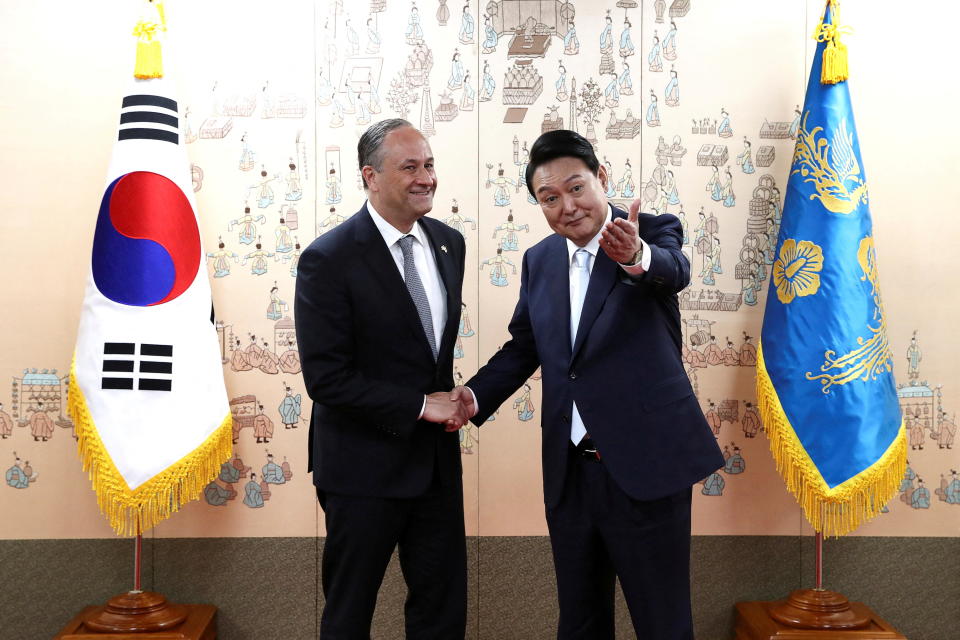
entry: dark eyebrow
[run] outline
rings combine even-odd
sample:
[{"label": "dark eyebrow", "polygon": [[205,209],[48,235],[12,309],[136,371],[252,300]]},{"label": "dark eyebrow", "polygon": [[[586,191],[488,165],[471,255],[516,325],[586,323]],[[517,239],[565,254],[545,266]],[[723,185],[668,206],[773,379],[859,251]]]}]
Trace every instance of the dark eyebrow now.
[{"label": "dark eyebrow", "polygon": [[[399,163],[402,165],[409,163],[413,163],[415,164],[419,162],[416,158],[408,158]],[[426,159],[423,163],[433,163],[435,158],[431,156]]]},{"label": "dark eyebrow", "polygon": [[[574,180],[583,178],[582,174],[574,174],[565,179],[562,184],[566,184]],[[549,185],[543,185],[535,191],[539,194],[541,191],[553,188]]]}]

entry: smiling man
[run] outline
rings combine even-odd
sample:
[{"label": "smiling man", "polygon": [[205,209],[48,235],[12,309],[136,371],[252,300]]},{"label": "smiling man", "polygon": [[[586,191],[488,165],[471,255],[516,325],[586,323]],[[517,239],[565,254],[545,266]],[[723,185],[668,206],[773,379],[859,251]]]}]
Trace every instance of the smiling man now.
[{"label": "smiling man", "polygon": [[369,639],[371,621],[384,573],[395,547],[409,591],[405,609],[407,639],[464,638],[466,614],[466,560],[459,437],[436,423],[463,424],[459,405],[451,400],[453,351],[460,313],[465,247],[462,235],[443,223],[424,217],[432,208],[437,182],[432,151],[425,138],[405,120],[393,119],[373,124],[358,141],[358,160],[368,200],[358,212],[334,230],[316,239],[300,256],[296,286],[295,321],[306,391],[314,402],[309,433],[309,460],[319,501],[325,513],[327,536],[322,559],[322,583],[325,600],[319,635],[326,640]]},{"label": "smiling man", "polygon": [[689,284],[689,262],[681,250],[682,227],[676,216],[639,214],[639,199],[627,212],[611,206],[606,198],[608,176],[587,139],[572,131],[558,130],[541,135],[531,149],[525,180],[554,232],[524,254],[519,300],[509,326],[511,338],[472,379],[452,393],[479,427],[538,367],[542,367],[542,462],[546,516],[554,556],[560,611],[558,639],[614,640],[614,578],[619,579],[638,637],[659,640],[692,640],[689,574],[691,486],[724,464],[723,459],[692,390],[681,360],[681,330],[677,293]]}]

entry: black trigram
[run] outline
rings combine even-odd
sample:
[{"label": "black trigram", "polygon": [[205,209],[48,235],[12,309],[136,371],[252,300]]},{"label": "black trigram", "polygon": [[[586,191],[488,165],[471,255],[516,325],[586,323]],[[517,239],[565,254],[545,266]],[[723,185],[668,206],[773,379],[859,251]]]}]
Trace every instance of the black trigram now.
[{"label": "black trigram", "polygon": [[106,342],[104,346],[103,373],[101,389],[134,390],[136,381],[136,389],[146,391],[171,391],[172,379],[172,345],[154,344],[143,343],[139,345],[139,355],[135,343],[122,343]]},{"label": "black trigram", "polygon": [[154,95],[128,95],[123,99],[118,140],[143,139],[166,141],[178,145],[179,137],[179,121],[176,101],[165,97]]}]

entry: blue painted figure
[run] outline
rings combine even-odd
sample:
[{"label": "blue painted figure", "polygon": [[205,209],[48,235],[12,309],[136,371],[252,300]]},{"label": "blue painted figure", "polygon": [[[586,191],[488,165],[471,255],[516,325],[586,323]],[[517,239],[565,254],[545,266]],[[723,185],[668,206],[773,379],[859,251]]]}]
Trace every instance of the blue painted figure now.
[{"label": "blue painted figure", "polygon": [[366,53],[371,55],[379,53],[380,47],[382,40],[380,35],[373,24],[373,19],[371,16],[366,22],[368,42],[365,51]]},{"label": "blue painted figure", "polygon": [[910,506],[915,509],[929,509],[930,505],[930,492],[924,485],[922,479],[918,478],[918,487],[912,491]]},{"label": "blue painted figure", "polygon": [[609,53],[612,49],[612,19],[608,13],[605,19],[605,25],[600,37],[600,48],[602,53]]},{"label": "blue painted figure", "polygon": [[283,317],[283,313],[289,309],[289,304],[279,298],[277,283],[270,289],[270,302],[267,309],[266,317],[271,320],[278,320]]},{"label": "blue painted figure", "polygon": [[[242,244],[252,244],[257,236],[257,231],[255,223],[260,223],[262,224],[266,222],[265,216],[261,214],[254,218],[251,213],[250,207],[245,207],[243,216],[237,219],[231,220],[228,225],[228,232],[232,230],[235,226],[239,227],[239,242]],[[227,273],[230,273],[228,268]]]},{"label": "blue painted figure", "polygon": [[260,190],[258,196],[258,208],[265,208],[271,205],[274,201],[274,193],[269,184],[274,178],[268,178],[265,169],[262,169],[260,175],[262,179],[259,184]]},{"label": "blue painted figure", "polygon": [[485,38],[482,44],[482,52],[486,54],[492,53],[495,51],[498,40],[497,32],[493,27],[491,18],[485,15],[484,20],[484,24]]},{"label": "blue painted figure", "polygon": [[722,496],[725,485],[725,481],[719,473],[714,472],[704,480],[703,484],[702,495],[711,496]]},{"label": "blue painted figure", "polygon": [[26,489],[29,485],[30,479],[25,470],[20,467],[20,458],[16,456],[14,465],[9,468],[5,473],[5,481],[8,486],[17,489]]},{"label": "blue painted figure", "polygon": [[750,270],[747,278],[742,279],[742,292],[744,305],[755,306],[757,303],[757,292],[759,292],[761,285],[757,276],[757,265],[753,265]]},{"label": "blue painted figure", "polygon": [[733,454],[725,461],[724,470],[727,474],[734,475],[742,473],[745,471],[745,461],[740,452],[740,448],[734,445],[733,450]]},{"label": "blue painted figure", "polygon": [[240,470],[233,464],[233,460],[221,463],[220,472],[218,478],[223,482],[230,484],[238,482],[240,478]]},{"label": "blue painted figure", "polygon": [[565,101],[569,97],[566,86],[566,67],[560,62],[558,70],[559,72],[559,78],[555,81],[556,99],[559,101]]},{"label": "blue painted figure", "polygon": [[230,491],[222,487],[213,479],[204,489],[203,493],[205,501],[212,506],[225,506],[230,498]]},{"label": "blue painted figure", "polygon": [[458,329],[458,336],[463,337],[471,337],[476,334],[472,327],[467,310],[466,304],[461,301],[461,312]]},{"label": "blue painted figure", "polygon": [[725,172],[727,178],[725,184],[724,184],[720,194],[723,199],[722,203],[724,207],[734,207],[736,202],[735,195],[732,188],[732,175],[728,166]]},{"label": "blue painted figure", "polygon": [[658,37],[655,32],[653,39],[653,44],[647,58],[648,64],[648,70],[652,72],[660,72],[663,70],[661,56],[661,45]]},{"label": "blue painted figure", "polygon": [[264,506],[264,501],[259,483],[257,483],[255,474],[251,473],[250,475],[250,479],[245,486],[245,494],[243,502],[247,507],[254,508],[260,508]]},{"label": "blue painted figure", "polygon": [[755,172],[755,168],[752,160],[751,143],[744,137],[744,149],[737,157],[737,162],[741,167],[744,174],[751,174]]},{"label": "blue painted figure", "polygon": [[670,74],[670,79],[665,88],[665,103],[669,106],[679,106],[679,89],[678,76],[675,70],[671,69]]},{"label": "blue painted figure", "polygon": [[214,271],[214,278],[220,278],[230,275],[230,260],[232,259],[234,263],[238,263],[238,255],[234,252],[225,250],[225,245],[220,237],[217,251],[213,252],[209,252],[205,255],[212,260]]},{"label": "blue painted figure", "polygon": [[729,114],[721,107],[721,119],[717,129],[717,135],[722,138],[732,137],[733,131],[731,127]]},{"label": "blue painted figure", "polygon": [[335,168],[332,165],[328,172],[328,177],[325,183],[326,189],[326,195],[325,200],[326,204],[334,204],[339,203],[342,199],[342,192]]},{"label": "blue painted figure", "polygon": [[252,169],[254,165],[254,159],[255,153],[251,148],[247,140],[247,135],[245,132],[241,139],[242,148],[241,157],[239,161],[239,169],[243,171],[248,171]]},{"label": "blue painted figure", "polygon": [[293,395],[292,390],[289,386],[285,386],[285,396],[278,408],[282,421],[287,429],[297,428],[301,415],[301,405],[302,399],[300,394]]},{"label": "blue painted figure", "polygon": [[285,224],[285,218],[281,217],[279,224],[275,230],[276,246],[276,251],[279,253],[289,253],[293,248],[293,239],[290,228]]},{"label": "blue painted figure", "polygon": [[902,493],[910,491],[913,487],[913,482],[917,477],[916,473],[912,469],[908,464],[905,474],[898,491]]},{"label": "blue painted figure", "polygon": [[531,388],[528,384],[524,384],[524,390],[522,394],[514,400],[513,406],[517,411],[518,419],[521,421],[530,421],[533,417],[535,408],[531,398]]},{"label": "blue painted figure", "polygon": [[469,3],[463,6],[461,26],[458,37],[460,42],[464,44],[472,44],[474,40],[475,22],[473,17],[469,10]]},{"label": "blue painted figure", "polygon": [[464,76],[464,69],[461,61],[459,52],[455,50],[452,58],[450,75],[447,82],[447,86],[451,89],[456,89],[462,87]]},{"label": "blue painted figure", "polygon": [[359,51],[359,38],[356,30],[352,27],[350,19],[348,17],[345,23],[347,40],[349,45],[349,55],[354,56],[358,55]]},{"label": "blue painted figure", "polygon": [[646,111],[645,119],[648,126],[655,127],[660,125],[657,97],[651,88],[650,95],[650,103]]},{"label": "blue painted figure", "polygon": [[420,19],[419,12],[415,4],[412,3],[410,15],[408,19],[408,26],[405,35],[408,44],[417,44],[423,40],[423,32],[420,23]]},{"label": "blue painted figure", "polygon": [[635,49],[630,34],[631,24],[626,18],[624,21],[624,27],[620,39],[620,57],[625,58],[634,55]]},{"label": "blue painted figure", "polygon": [[498,177],[487,180],[487,187],[495,186],[494,199],[495,206],[509,206],[511,201],[508,186],[517,187],[517,183],[511,179],[504,176],[504,171],[501,166],[498,170]]},{"label": "blue painted figure", "polygon": [[502,249],[498,247],[496,256],[492,258],[482,261],[479,266],[481,271],[485,265],[490,265],[490,282],[495,286],[504,287],[509,284],[507,277],[506,265],[511,267],[513,275],[517,275],[516,266],[508,259],[502,255]]},{"label": "blue painted figure", "polygon": [[496,85],[493,77],[489,71],[489,63],[485,60],[482,76],[481,89],[479,101],[490,101],[491,99]]},{"label": "blue painted figure", "polygon": [[675,22],[671,20],[671,27],[662,41],[663,58],[673,61],[677,59],[676,44],[677,28]]},{"label": "blue painted figure", "polygon": [[286,484],[286,479],[281,466],[275,463],[273,459],[273,455],[268,453],[267,456],[268,462],[262,468],[262,474],[263,480],[269,484]]},{"label": "blue painted figure", "polygon": [[519,251],[517,232],[524,231],[529,232],[529,225],[519,225],[514,223],[514,219],[511,211],[508,216],[507,222],[497,226],[493,233],[493,238],[496,239],[497,235],[500,231],[507,231],[501,240],[500,245],[503,251]]},{"label": "blue painted figure", "polygon": [[571,21],[568,26],[568,30],[563,39],[564,49],[564,55],[576,55],[579,51],[579,41],[576,32],[574,23]]},{"label": "blue painted figure", "polygon": [[606,106],[610,108],[616,108],[619,104],[619,99],[620,95],[619,90],[619,81],[616,74],[611,74],[611,79],[604,92]]},{"label": "blue painted figure", "polygon": [[960,504],[960,479],[958,479],[957,471],[952,469],[952,480],[948,483],[944,489],[944,501],[950,504]]},{"label": "blue painted figure", "polygon": [[266,258],[271,257],[275,257],[274,253],[267,252],[262,249],[262,244],[257,242],[255,251],[248,254],[244,257],[242,264],[245,265],[248,260],[252,260],[251,267],[251,274],[256,275],[262,275],[267,273],[268,266]]},{"label": "blue painted figure", "polygon": [[628,63],[624,62],[623,65],[623,70],[618,78],[620,93],[624,95],[633,95],[630,67]]},{"label": "blue painted figure", "polygon": [[607,178],[607,188],[605,194],[608,198],[615,198],[617,194],[617,189],[618,183],[614,179],[612,165],[604,155],[604,164],[606,168]]},{"label": "blue painted figure", "polygon": [[795,108],[795,115],[789,129],[789,134],[791,138],[796,139],[797,137],[800,124],[801,112],[798,104]]},{"label": "blue painted figure", "polygon": [[291,159],[290,163],[288,164],[289,172],[286,179],[287,187],[285,195],[285,200],[290,201],[299,201],[302,197],[302,189],[300,185],[300,180],[296,165]]},{"label": "blue painted figure", "polygon": [[625,163],[624,174],[618,182],[617,187],[620,192],[622,198],[633,198],[635,195],[635,183],[632,177],[632,167],[628,158]]}]

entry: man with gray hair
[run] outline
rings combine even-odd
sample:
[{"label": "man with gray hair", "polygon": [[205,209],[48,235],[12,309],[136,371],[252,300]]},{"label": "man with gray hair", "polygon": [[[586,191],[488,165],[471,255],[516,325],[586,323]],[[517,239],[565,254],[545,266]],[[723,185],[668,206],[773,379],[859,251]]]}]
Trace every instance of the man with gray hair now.
[{"label": "man with gray hair", "polygon": [[371,621],[385,569],[395,548],[409,591],[405,607],[407,639],[464,638],[466,614],[466,559],[460,453],[457,433],[446,432],[440,423],[463,424],[466,420],[458,404],[451,401],[453,352],[460,312],[465,253],[463,236],[441,222],[424,217],[431,209],[437,184],[432,151],[425,137],[405,120],[393,119],[372,124],[358,142],[358,160],[368,200],[355,215],[311,244],[300,256],[295,299],[296,327],[306,389],[313,403],[309,436],[309,467],[326,520],[327,536],[322,562],[322,586],[326,601],[319,629],[324,640],[369,638]]}]

